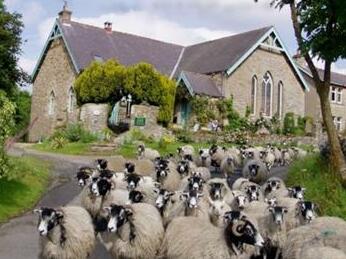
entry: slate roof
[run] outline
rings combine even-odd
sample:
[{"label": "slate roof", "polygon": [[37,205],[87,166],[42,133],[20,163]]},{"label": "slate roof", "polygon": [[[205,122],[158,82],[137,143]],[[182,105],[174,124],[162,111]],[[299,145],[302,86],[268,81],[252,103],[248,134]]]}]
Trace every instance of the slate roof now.
[{"label": "slate roof", "polygon": [[182,71],[183,77],[184,75],[189,84],[192,88],[194,93],[201,95],[205,95],[219,98],[223,96],[222,94],[210,76],[202,74],[186,71]]},{"label": "slate roof", "polygon": [[[344,74],[333,72],[331,72],[331,84],[337,85],[346,88],[346,75]],[[304,72],[304,76],[309,76],[307,77],[312,78],[311,72],[309,68],[307,66],[303,66],[299,65],[300,70]],[[318,72],[321,79],[325,78],[324,77],[324,70],[322,69],[318,69]]]},{"label": "slate roof", "polygon": [[152,64],[157,70],[166,75],[170,75],[177,61],[183,47],[178,45],[168,43],[125,33],[113,31],[112,33],[108,33],[104,29],[71,21],[69,24],[60,23],[63,33],[77,66],[78,70],[85,68],[91,61],[95,59],[95,56],[104,60],[115,58],[123,65],[131,65],[140,62],[146,62]]}]

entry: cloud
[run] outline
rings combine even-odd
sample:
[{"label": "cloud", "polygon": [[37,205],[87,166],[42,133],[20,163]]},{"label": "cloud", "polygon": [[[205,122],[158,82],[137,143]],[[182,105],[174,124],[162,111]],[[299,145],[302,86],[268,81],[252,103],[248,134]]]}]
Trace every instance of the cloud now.
[{"label": "cloud", "polygon": [[55,17],[51,17],[42,21],[38,26],[38,37],[40,44],[42,44],[43,45],[46,41],[49,35],[50,31],[51,31],[56,18]]},{"label": "cloud", "polygon": [[33,71],[36,64],[36,60],[23,57],[20,57],[19,62],[19,66],[26,72],[30,75]]},{"label": "cloud", "polygon": [[45,9],[44,8],[40,3],[36,2],[25,2],[23,5],[22,16],[23,14],[23,21],[26,26],[30,26],[39,22],[44,14]]},{"label": "cloud", "polygon": [[113,22],[113,30],[125,32],[173,43],[187,45],[231,35],[234,32],[225,30],[211,30],[205,27],[196,27],[192,28],[186,27],[172,21],[167,20],[144,11],[130,11],[125,13],[111,13],[102,15],[98,17],[75,18],[76,21],[102,27],[105,21],[109,21]]}]

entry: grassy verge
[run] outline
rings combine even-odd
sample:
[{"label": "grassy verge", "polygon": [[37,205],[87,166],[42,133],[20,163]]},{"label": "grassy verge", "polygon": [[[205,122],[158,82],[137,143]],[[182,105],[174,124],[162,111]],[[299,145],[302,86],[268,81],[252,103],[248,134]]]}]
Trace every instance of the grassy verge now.
[{"label": "grassy verge", "polygon": [[91,144],[89,143],[74,142],[65,144],[64,146],[58,149],[53,149],[50,142],[44,142],[40,144],[36,144],[32,146],[35,149],[40,151],[56,153],[72,155],[81,155],[90,153],[90,148]]},{"label": "grassy verge", "polygon": [[32,158],[27,157],[25,158],[10,158],[13,165],[12,173],[17,176],[14,180],[10,180],[0,179],[0,223],[4,222],[9,219],[22,213],[33,207],[41,197],[47,187],[49,178],[49,165],[45,162]]},{"label": "grassy verge", "polygon": [[337,179],[333,174],[328,164],[317,155],[314,155],[293,163],[289,170],[287,185],[301,185],[307,188],[306,193],[306,200],[310,200],[317,203],[321,214],[324,215],[335,216],[340,217],[346,220],[346,191]]}]

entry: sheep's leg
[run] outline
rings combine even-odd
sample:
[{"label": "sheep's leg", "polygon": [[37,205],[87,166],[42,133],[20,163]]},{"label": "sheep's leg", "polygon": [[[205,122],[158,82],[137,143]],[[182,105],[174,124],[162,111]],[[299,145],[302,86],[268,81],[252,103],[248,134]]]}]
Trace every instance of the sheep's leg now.
[{"label": "sheep's leg", "polygon": [[275,259],[279,259],[280,255],[280,251],[281,252],[279,247],[278,247],[276,252]]}]

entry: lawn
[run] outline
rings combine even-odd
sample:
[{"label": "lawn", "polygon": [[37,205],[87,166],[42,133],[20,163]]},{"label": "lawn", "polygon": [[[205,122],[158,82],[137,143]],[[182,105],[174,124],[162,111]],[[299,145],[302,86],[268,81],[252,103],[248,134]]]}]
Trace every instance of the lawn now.
[{"label": "lawn", "polygon": [[45,191],[49,181],[49,164],[37,159],[27,157],[23,158],[10,158],[13,165],[12,170],[12,174],[19,176],[14,180],[10,180],[0,179],[0,224],[13,217],[21,214],[34,207]]},{"label": "lawn", "polygon": [[33,145],[32,147],[37,150],[47,152],[58,153],[72,155],[81,155],[90,153],[90,148],[91,144],[89,143],[74,142],[65,144],[62,148],[56,149],[51,148],[51,143],[47,141],[42,143]]},{"label": "lawn", "polygon": [[287,181],[287,185],[301,185],[306,187],[306,200],[314,201],[318,206],[321,215],[337,216],[346,220],[346,190],[340,183],[333,174],[328,163],[317,155],[313,155],[299,161],[294,162],[290,168]]}]

